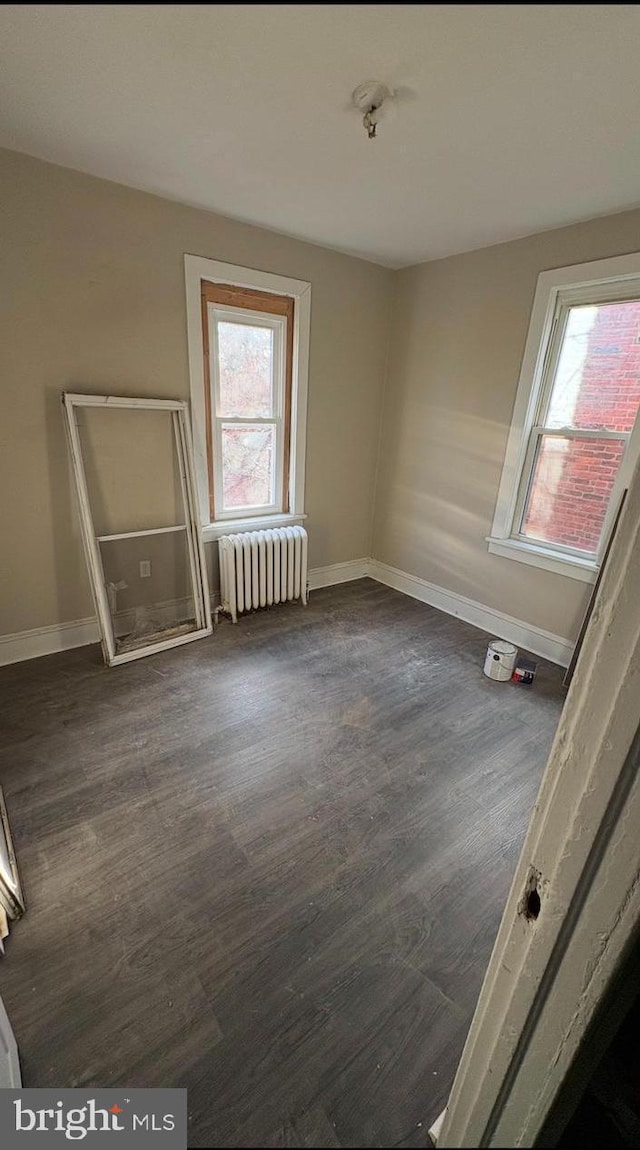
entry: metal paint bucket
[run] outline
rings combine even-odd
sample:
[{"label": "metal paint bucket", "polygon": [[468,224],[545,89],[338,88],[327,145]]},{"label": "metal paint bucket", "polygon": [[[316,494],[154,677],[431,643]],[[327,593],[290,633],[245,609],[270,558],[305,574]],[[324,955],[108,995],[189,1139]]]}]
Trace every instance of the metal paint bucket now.
[{"label": "metal paint bucket", "polygon": [[504,681],[510,680],[515,666],[518,650],[514,645],[506,641],[495,639],[490,642],[488,648],[483,670],[485,675],[493,680]]}]

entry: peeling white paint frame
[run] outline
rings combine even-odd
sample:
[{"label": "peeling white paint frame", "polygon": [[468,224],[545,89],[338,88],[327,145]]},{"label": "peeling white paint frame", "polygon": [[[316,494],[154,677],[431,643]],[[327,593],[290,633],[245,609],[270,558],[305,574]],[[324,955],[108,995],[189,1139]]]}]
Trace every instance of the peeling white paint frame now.
[{"label": "peeling white paint frame", "polygon": [[[68,393],[63,393],[62,400],[69,448],[73,469],[83,544],[100,631],[104,660],[110,666],[115,666],[210,635],[213,629],[205,558],[198,511],[198,500],[193,462],[193,453],[187,403],[182,401]],[[195,609],[196,627],[186,634],[170,637],[129,651],[117,653],[111,615],[107,598],[99,542],[94,528],[75,409],[79,407],[121,408],[168,411],[172,416],[175,445],[179,463],[186,523],[185,527]],[[163,528],[144,532],[126,533],[130,535],[162,533]]]},{"label": "peeling white paint frame", "polygon": [[[640,476],[636,470],[541,786],[478,1003],[438,1138],[438,1147],[533,1146],[587,1028],[640,920],[640,734]],[[536,920],[527,920],[519,909],[532,868],[540,873],[540,911]]]}]

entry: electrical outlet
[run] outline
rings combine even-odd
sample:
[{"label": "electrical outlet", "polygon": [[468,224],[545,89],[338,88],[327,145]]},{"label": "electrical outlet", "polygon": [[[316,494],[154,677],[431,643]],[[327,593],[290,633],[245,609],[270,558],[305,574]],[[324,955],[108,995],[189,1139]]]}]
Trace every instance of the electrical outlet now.
[{"label": "electrical outlet", "polygon": [[140,578],[145,578],[151,576],[151,560],[142,560],[139,564],[139,572]]}]

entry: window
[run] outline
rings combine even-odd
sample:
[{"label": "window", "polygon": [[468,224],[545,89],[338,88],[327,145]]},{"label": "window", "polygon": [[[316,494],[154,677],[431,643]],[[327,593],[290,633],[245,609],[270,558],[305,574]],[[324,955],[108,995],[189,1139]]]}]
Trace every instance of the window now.
[{"label": "window", "polygon": [[640,257],[633,256],[540,275],[489,550],[592,582],[620,499],[638,456],[639,433],[635,431],[640,398]]},{"label": "window", "polygon": [[213,539],[227,532],[303,522],[304,475],[310,296],[309,283],[223,264],[198,257],[185,256],[192,418],[199,491],[205,539]]},{"label": "window", "polygon": [[290,438],[291,383],[294,301],[288,297],[203,282],[201,286],[205,396],[208,428],[208,475],[211,520],[215,520],[289,512],[288,469]]}]

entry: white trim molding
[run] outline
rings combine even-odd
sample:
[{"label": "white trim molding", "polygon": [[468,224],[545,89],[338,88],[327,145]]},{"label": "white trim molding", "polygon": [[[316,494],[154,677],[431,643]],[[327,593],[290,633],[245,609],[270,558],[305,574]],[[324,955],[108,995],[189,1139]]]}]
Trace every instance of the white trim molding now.
[{"label": "white trim molding", "polygon": [[97,620],[94,616],[74,621],[50,625],[15,633],[0,636],[0,666],[8,665],[91,644],[100,643],[100,635]]},{"label": "white trim molding", "polygon": [[588,564],[572,556],[562,556],[555,552],[542,546],[533,548],[528,544],[512,538],[504,539],[487,537],[488,549],[490,553],[509,559],[516,560],[590,584],[596,583],[598,568],[595,564]]},{"label": "white trim molding", "polygon": [[[10,635],[0,636],[0,666],[100,642],[101,637],[97,617],[90,617],[73,622],[43,627]],[[163,601],[152,605],[154,616],[159,622],[168,627],[187,610],[192,601],[188,597]],[[114,635],[118,636],[129,632],[136,622],[136,608],[130,608],[115,612],[113,616]]]},{"label": "white trim molding", "polygon": [[[201,301],[201,281],[230,285],[291,297],[295,300],[292,381],[291,432],[289,473],[289,513],[277,526],[294,525],[304,519],[305,466],[311,299],[311,283],[272,273],[229,264],[199,256],[185,254],[185,272],[192,431],[196,477],[204,539],[213,539],[230,532],[230,520],[210,523],[207,459],[204,360]],[[270,517],[269,527],[275,525],[274,517]],[[255,515],[250,522],[256,523]]]},{"label": "white trim molding", "polygon": [[363,578],[369,576],[371,560],[364,558],[312,569],[308,573],[308,581],[309,589],[313,590]]},{"label": "white trim molding", "polygon": [[[569,664],[574,644],[570,641],[410,574],[371,558],[361,558],[308,570],[308,586],[311,591],[367,577],[458,618],[494,636],[505,639],[530,652],[562,666]],[[0,666],[99,642],[99,634],[96,619],[85,619],[36,629],[0,637]]]},{"label": "white trim molding", "polygon": [[[0,635],[0,667],[100,642],[100,634],[96,616],[74,621],[51,625],[11,634]],[[308,588],[314,590],[365,577],[368,573],[370,560],[364,558],[308,570]],[[130,621],[133,612],[117,612],[116,620]],[[227,534],[230,526],[226,525],[226,530],[219,533]],[[212,596],[217,593],[212,589]]]},{"label": "white trim molding", "polygon": [[554,367],[564,332],[561,316],[566,308],[590,302],[611,302],[627,297],[631,291],[640,292],[640,253],[633,254],[545,271],[538,278],[500,482],[491,533],[487,540],[489,552],[589,583],[596,582],[598,567],[622,492],[629,484],[635,463],[640,453],[640,420],[629,439],[611,497],[598,555],[594,558],[517,536],[518,521],[522,508],[522,482],[533,462],[530,447],[530,440],[552,383]]},{"label": "white trim molding", "polygon": [[456,617],[497,637],[507,640],[532,653],[562,666],[568,666],[575,645],[570,641],[470,599],[373,559],[370,564],[369,573],[372,578],[407,595]]}]

